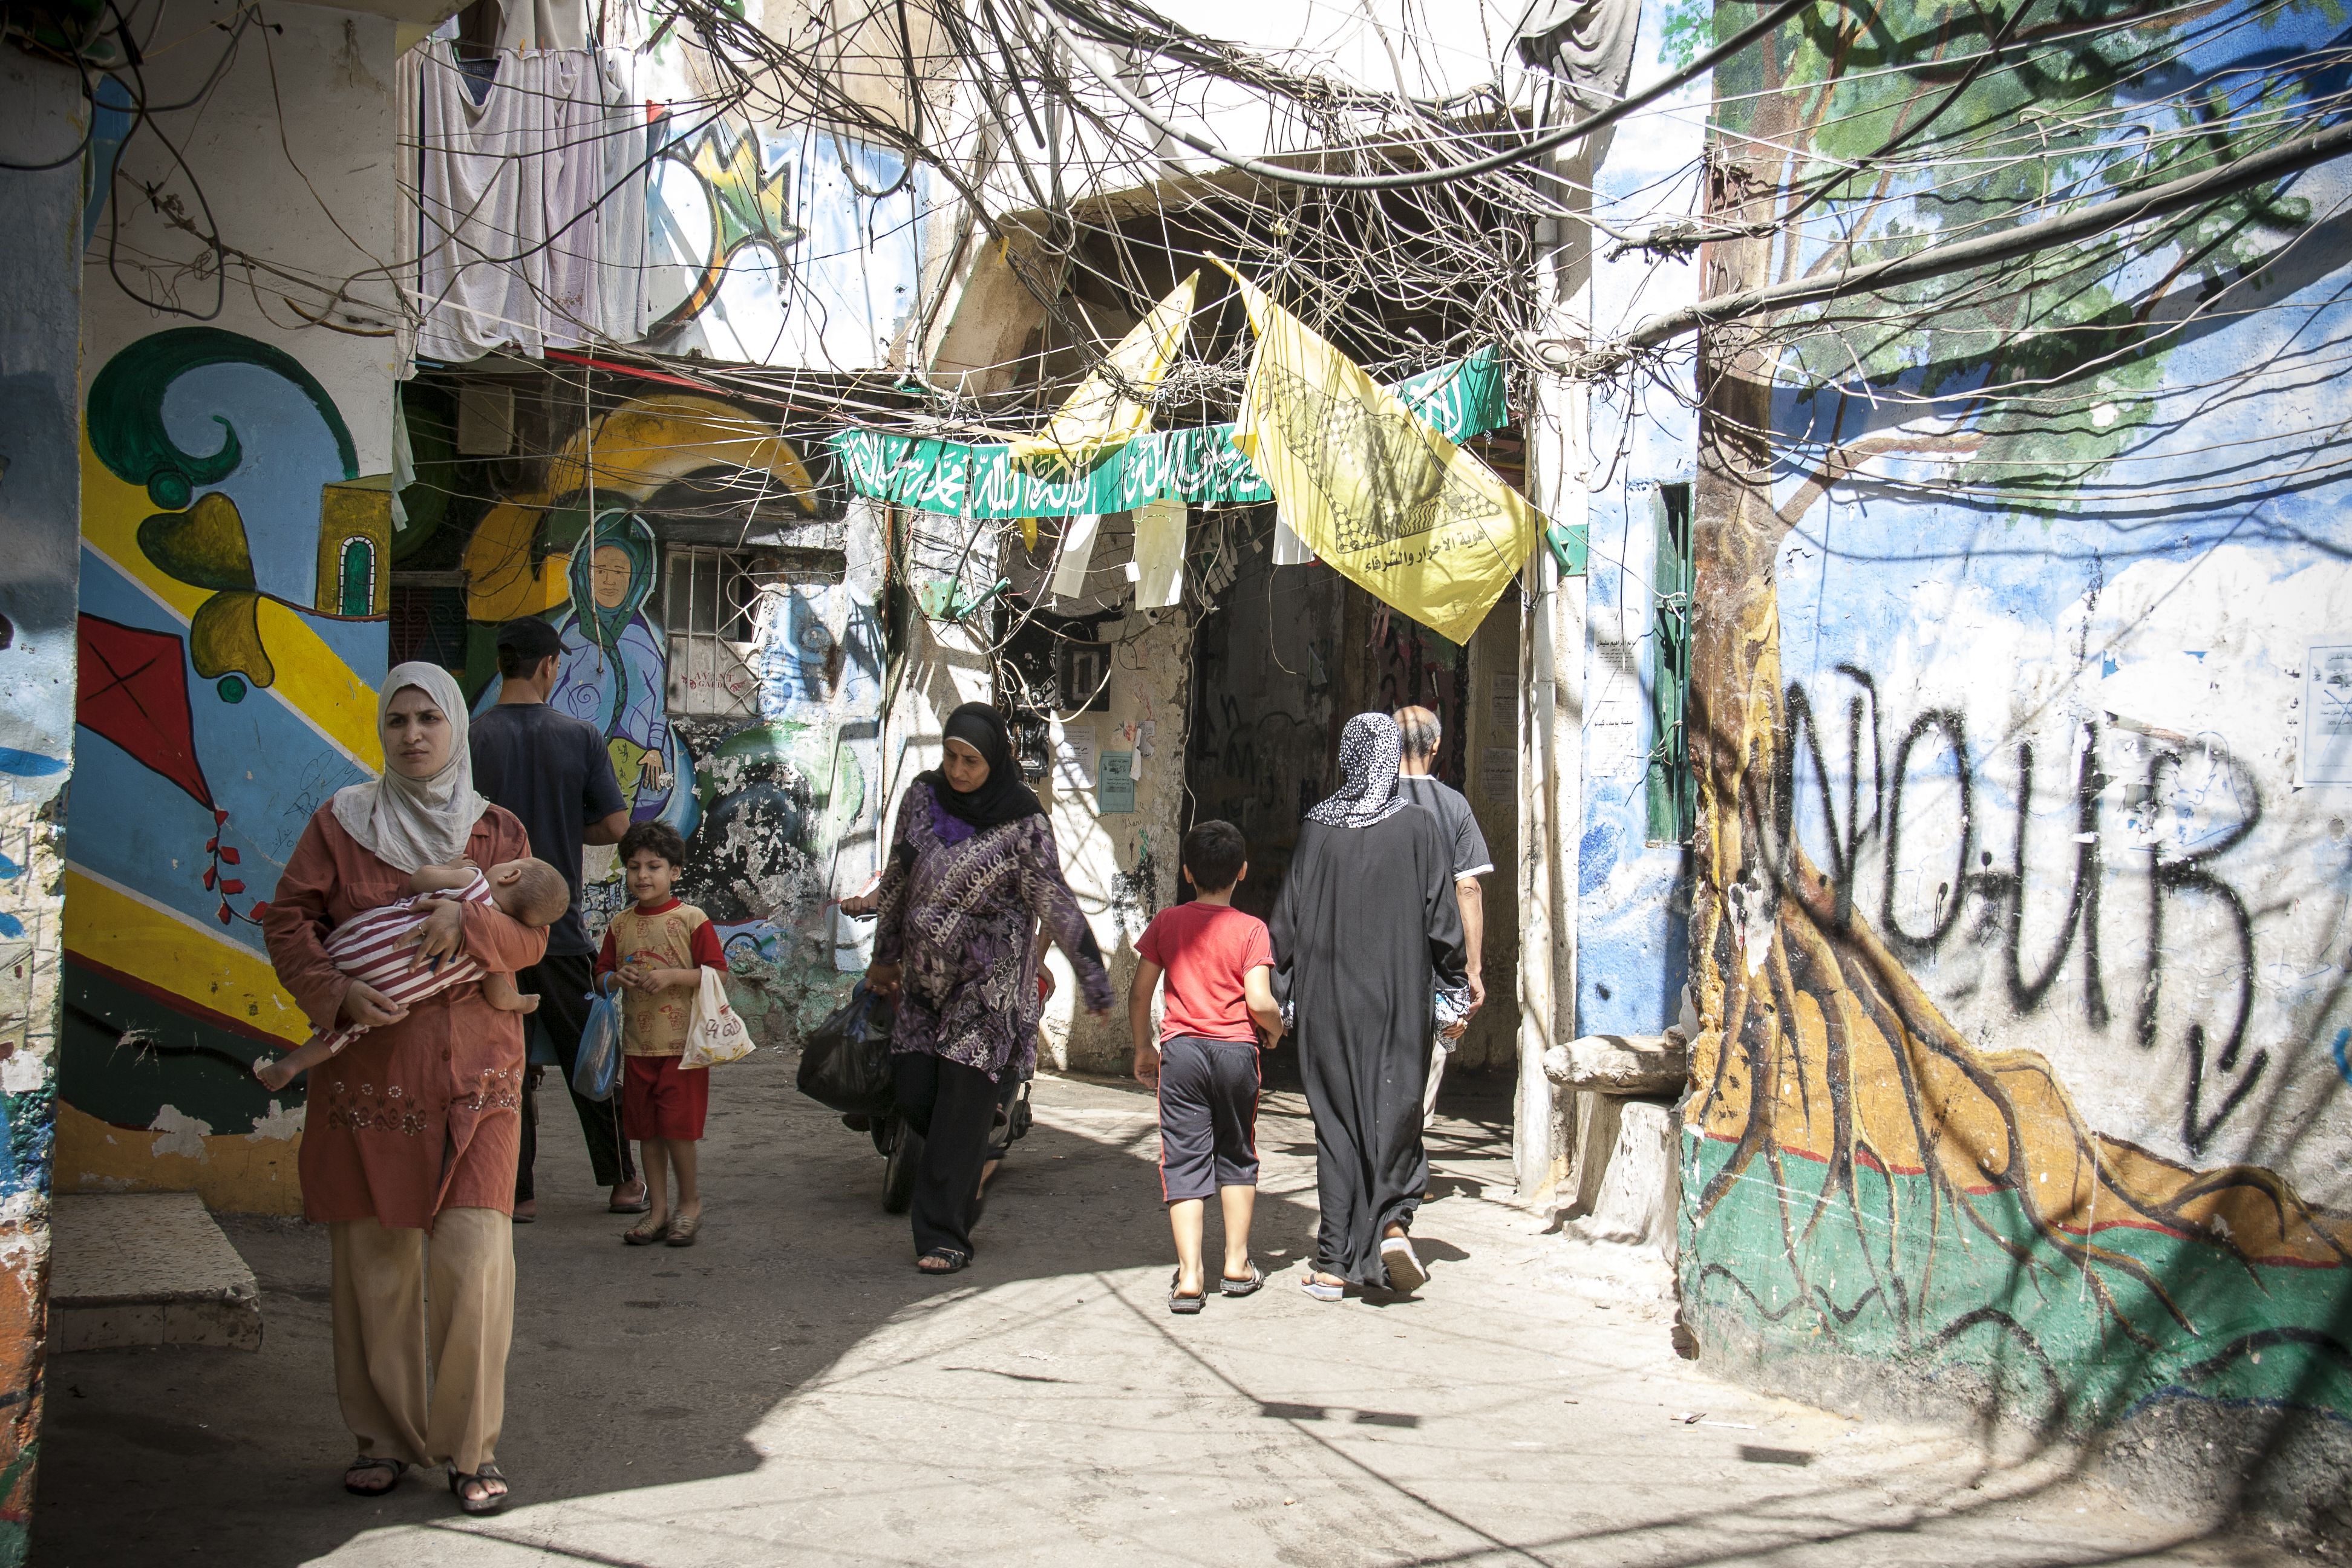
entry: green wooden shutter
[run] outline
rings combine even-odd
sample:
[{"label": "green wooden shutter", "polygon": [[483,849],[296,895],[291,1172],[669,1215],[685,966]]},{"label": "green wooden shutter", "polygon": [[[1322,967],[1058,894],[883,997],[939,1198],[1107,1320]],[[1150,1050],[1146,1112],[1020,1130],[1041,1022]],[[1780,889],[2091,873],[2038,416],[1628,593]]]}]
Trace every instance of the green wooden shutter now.
[{"label": "green wooden shutter", "polygon": [[1659,486],[1653,576],[1651,700],[1654,741],[1648,758],[1646,800],[1647,837],[1652,843],[1686,842],[1695,827],[1695,792],[1685,726],[1691,654],[1690,611],[1694,576],[1691,533],[1692,487],[1685,483]]}]

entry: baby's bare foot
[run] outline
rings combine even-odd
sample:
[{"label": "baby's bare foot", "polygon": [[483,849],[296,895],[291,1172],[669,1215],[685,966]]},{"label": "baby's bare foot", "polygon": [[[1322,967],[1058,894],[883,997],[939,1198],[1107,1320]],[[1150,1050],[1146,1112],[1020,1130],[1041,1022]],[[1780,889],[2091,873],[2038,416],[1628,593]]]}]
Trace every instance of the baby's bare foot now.
[{"label": "baby's bare foot", "polygon": [[266,1087],[274,1090],[284,1089],[295,1076],[293,1072],[286,1068],[281,1060],[264,1058],[256,1059],[252,1069],[256,1077]]},{"label": "baby's bare foot", "polygon": [[535,1012],[540,1005],[541,997],[536,994],[520,994],[512,1010],[518,1014],[528,1015]]}]

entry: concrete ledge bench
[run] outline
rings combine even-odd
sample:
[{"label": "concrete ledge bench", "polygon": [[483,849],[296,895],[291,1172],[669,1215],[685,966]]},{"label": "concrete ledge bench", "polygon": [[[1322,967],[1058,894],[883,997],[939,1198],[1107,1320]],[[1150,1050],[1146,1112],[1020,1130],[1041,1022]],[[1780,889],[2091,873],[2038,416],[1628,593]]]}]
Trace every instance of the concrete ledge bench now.
[{"label": "concrete ledge bench", "polygon": [[1671,1031],[1660,1036],[1599,1035],[1581,1037],[1547,1049],[1542,1062],[1548,1079],[1564,1088],[1622,1096],[1676,1096],[1683,1090],[1688,1072],[1689,1054],[1687,1043],[1678,1032]]},{"label": "concrete ledge bench", "polygon": [[59,1195],[52,1204],[49,1352],[55,1352],[141,1345],[187,1344],[258,1351],[263,1331],[259,1292],[253,1274],[194,1193]]}]

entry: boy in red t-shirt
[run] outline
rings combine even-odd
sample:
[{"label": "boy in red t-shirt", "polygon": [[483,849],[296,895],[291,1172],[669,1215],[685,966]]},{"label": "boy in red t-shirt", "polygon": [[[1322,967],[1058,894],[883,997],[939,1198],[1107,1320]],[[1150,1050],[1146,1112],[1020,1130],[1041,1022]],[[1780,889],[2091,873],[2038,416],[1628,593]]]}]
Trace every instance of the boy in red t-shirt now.
[{"label": "boy in red t-shirt", "polygon": [[[1233,824],[1215,819],[1196,825],[1182,840],[1181,868],[1195,896],[1156,915],[1137,946],[1140,958],[1129,999],[1136,1078],[1158,1090],[1163,1193],[1180,1259],[1169,1298],[1172,1313],[1198,1313],[1206,1296],[1202,1257],[1205,1201],[1213,1189],[1221,1203],[1226,1241],[1221,1289],[1226,1296],[1247,1296],[1264,1284],[1248,1247],[1258,1168],[1255,1144],[1260,1041],[1272,1049],[1284,1030],[1271,988],[1272,962],[1268,931],[1263,921],[1230,907],[1234,888],[1246,873],[1246,844]],[[1159,1041],[1150,1043],[1150,1004],[1164,973],[1168,988]]]}]

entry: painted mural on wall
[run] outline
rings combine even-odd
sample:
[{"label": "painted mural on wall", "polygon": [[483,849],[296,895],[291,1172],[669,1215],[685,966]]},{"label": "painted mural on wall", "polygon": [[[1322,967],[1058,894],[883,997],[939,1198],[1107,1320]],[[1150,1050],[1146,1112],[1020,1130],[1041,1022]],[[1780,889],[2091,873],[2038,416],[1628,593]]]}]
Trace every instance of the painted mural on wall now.
[{"label": "painted mural on wall", "polygon": [[[657,110],[651,133],[659,150],[647,182],[647,289],[654,323],[647,339],[670,353],[699,352],[719,361],[853,370],[882,365],[912,321],[919,289],[929,176],[887,150],[809,128],[784,130]],[[691,87],[678,95],[688,102],[698,96]]]},{"label": "painted mural on wall", "polygon": [[[833,908],[877,868],[875,801],[881,698],[881,537],[862,502],[847,516],[764,416],[713,397],[668,392],[620,401],[538,465],[541,483],[490,504],[466,547],[469,616],[486,632],[514,614],[543,615],[565,644],[551,704],[602,729],[634,820],[666,820],[688,839],[689,858],[678,891],[710,914],[726,942],[740,1005],[759,1032],[782,1044],[794,1016],[829,1005],[865,963],[866,933]],[[584,909],[593,931],[627,903],[617,868],[593,851]],[[766,497],[757,529],[712,525],[713,508]],[[481,687],[478,705],[497,702],[496,678]],[[690,542],[722,536],[740,545]]]},{"label": "painted mural on wall", "polygon": [[67,857],[58,1179],[83,1189],[194,1186],[217,1207],[292,1210],[299,1089],[271,1096],[247,1069],[264,1046],[299,1043],[307,1026],[274,980],[254,914],[313,809],[380,763],[371,682],[385,666],[390,479],[360,475],[345,418],[312,374],[283,351],[221,329],[188,326],[135,340],[96,372],[85,406],[74,785]]},{"label": "painted mural on wall", "polygon": [[626,510],[595,510],[590,530],[574,547],[566,578],[569,603],[553,619],[566,647],[549,701],[559,710],[593,724],[605,733],[614,770],[635,820],[656,820],[668,802],[679,759],[665,708],[666,658],[656,610],[650,604],[657,581],[657,553],[652,530],[643,518]]},{"label": "painted mural on wall", "polygon": [[[1692,945],[1701,1017],[1685,1150],[1683,1290],[1699,1329],[1778,1354],[1832,1351],[1896,1361],[1953,1386],[1978,1383],[2060,1426],[2197,1409],[2352,1418],[2352,1199],[2340,1155],[2352,1133],[2352,1097],[2335,1042],[2352,1037],[2352,791],[2312,763],[2313,687],[2352,607],[2352,479],[2294,434],[2331,425],[2326,372],[2351,336],[2340,219],[2314,227],[2343,186],[2249,191],[2221,214],[2094,258],[2055,304],[2072,332],[2017,332],[2038,267],[1896,333],[1853,323],[1812,336],[1765,376],[1721,378],[1709,410],[1723,429],[1774,427],[1791,454],[1772,488],[1702,470],[1694,751],[1703,809]],[[2318,41],[2333,24],[2291,9],[2245,49]],[[2291,339],[2249,308],[2256,289],[2296,322]],[[2074,64],[2097,89],[2116,65],[2096,56]],[[2174,46],[2153,26],[2133,49]]]}]

